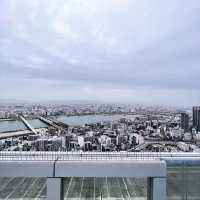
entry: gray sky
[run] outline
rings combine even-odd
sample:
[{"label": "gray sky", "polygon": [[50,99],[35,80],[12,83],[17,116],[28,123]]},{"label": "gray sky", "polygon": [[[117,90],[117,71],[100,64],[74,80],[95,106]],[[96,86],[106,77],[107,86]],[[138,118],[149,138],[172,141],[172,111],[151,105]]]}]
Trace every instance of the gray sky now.
[{"label": "gray sky", "polygon": [[93,100],[126,103],[145,103],[178,105],[200,104],[200,0],[169,0],[165,1],[155,0],[49,0],[0,0],[0,99],[47,100]]}]

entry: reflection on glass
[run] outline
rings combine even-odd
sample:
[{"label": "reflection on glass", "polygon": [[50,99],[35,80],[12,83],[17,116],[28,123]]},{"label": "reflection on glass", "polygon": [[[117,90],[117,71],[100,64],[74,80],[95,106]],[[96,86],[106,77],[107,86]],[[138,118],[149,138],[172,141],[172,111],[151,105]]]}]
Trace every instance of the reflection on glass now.
[{"label": "reflection on glass", "polygon": [[175,167],[169,167],[168,169],[167,182],[167,199],[170,200],[199,200],[200,198],[200,167],[191,164],[191,165],[184,163],[180,165]]},{"label": "reflection on glass", "polygon": [[174,167],[168,168],[167,179],[167,194],[168,200],[184,200],[185,187],[184,176],[184,171],[182,166],[178,167]]},{"label": "reflection on glass", "polygon": [[196,167],[194,166],[192,167],[188,166],[187,169],[187,177],[186,175],[187,181],[187,200],[196,200],[200,199],[200,167]]},{"label": "reflection on glass", "polygon": [[131,199],[138,200],[146,200],[147,198],[147,180],[145,179],[127,178],[109,177],[111,178],[104,177],[100,178],[95,177],[91,178],[82,177],[76,178],[78,177],[72,177],[68,178],[64,178],[64,199],[69,200],[81,199],[82,200],[99,200],[104,199],[106,200],[111,199],[122,200],[126,199],[133,200]]},{"label": "reflection on glass", "polygon": [[2,178],[1,176],[0,181],[0,199],[21,199],[38,200],[42,200],[47,199],[46,184],[46,178],[38,178],[16,177],[10,178],[4,177]]}]

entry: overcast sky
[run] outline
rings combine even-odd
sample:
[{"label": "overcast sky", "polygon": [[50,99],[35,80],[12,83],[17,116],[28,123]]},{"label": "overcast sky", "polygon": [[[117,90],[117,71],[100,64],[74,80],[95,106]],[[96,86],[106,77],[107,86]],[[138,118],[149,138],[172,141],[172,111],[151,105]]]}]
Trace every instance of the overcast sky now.
[{"label": "overcast sky", "polygon": [[175,105],[187,105],[200,104],[200,0],[169,0],[165,1],[155,0],[56,0],[0,0],[0,99],[18,99],[39,101],[50,100],[94,100],[111,102],[164,104]]}]

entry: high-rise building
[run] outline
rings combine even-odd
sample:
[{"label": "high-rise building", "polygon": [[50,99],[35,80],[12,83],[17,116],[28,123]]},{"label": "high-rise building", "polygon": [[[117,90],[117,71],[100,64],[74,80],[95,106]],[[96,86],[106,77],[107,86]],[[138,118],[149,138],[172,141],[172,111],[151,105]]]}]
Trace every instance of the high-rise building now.
[{"label": "high-rise building", "polygon": [[189,127],[189,114],[184,112],[185,113],[181,113],[181,127],[184,131],[184,132],[188,131]]},{"label": "high-rise building", "polygon": [[193,127],[198,131],[200,131],[200,106],[194,106],[193,109]]}]

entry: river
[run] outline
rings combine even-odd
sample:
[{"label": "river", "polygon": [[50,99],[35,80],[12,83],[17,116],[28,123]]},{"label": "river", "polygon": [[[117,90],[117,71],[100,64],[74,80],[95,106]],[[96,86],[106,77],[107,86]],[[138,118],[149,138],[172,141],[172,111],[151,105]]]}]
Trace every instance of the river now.
[{"label": "river", "polygon": [[[60,116],[52,117],[55,119],[62,122],[72,126],[79,125],[83,125],[87,123],[92,123],[104,121],[114,121],[124,117],[132,119],[136,118],[135,117],[135,115],[124,115],[120,114],[112,115],[105,115],[101,114],[103,115],[91,115],[73,116],[68,116],[70,117],[63,115],[64,116]],[[3,132],[7,132],[21,130],[27,129],[25,125],[19,120],[14,120],[12,121],[0,121],[0,133]],[[48,125],[42,122],[38,119],[32,119],[30,120],[26,120],[35,128],[48,127]]]}]

